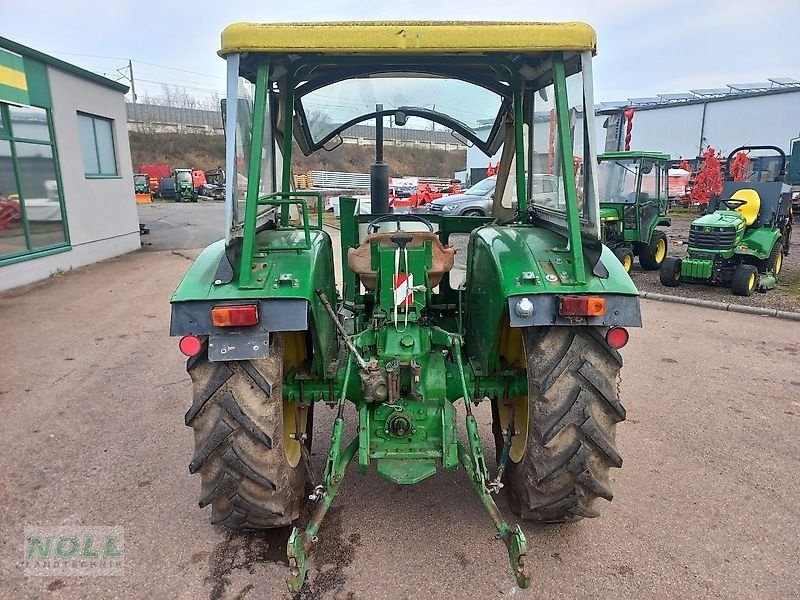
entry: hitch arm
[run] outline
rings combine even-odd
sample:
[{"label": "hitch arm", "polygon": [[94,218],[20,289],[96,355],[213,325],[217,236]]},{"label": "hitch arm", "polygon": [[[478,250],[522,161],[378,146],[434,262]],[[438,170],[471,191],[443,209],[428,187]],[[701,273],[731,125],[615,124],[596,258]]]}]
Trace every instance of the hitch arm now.
[{"label": "hitch arm", "polygon": [[483,505],[489,515],[497,530],[497,536],[506,545],[513,574],[519,587],[525,589],[529,587],[530,580],[525,571],[524,557],[527,555],[528,549],[527,541],[519,525],[512,529],[503,517],[488,490],[480,484],[473,470],[470,457],[465,447],[459,442],[458,446],[459,458]]},{"label": "hitch arm", "polygon": [[454,358],[462,385],[467,416],[466,423],[469,450],[459,441],[458,452],[459,459],[464,468],[484,507],[488,513],[498,532],[498,536],[506,545],[512,570],[518,586],[523,589],[529,586],[530,581],[525,572],[524,558],[528,550],[527,540],[518,524],[513,530],[502,516],[488,489],[489,477],[482,449],[477,423],[471,411],[470,397],[461,356],[461,339],[458,335],[451,337]]},{"label": "hitch arm", "polygon": [[354,438],[342,452],[342,441],[344,430],[343,412],[346,401],[346,393],[352,368],[353,354],[349,354],[342,390],[339,396],[337,417],[334,422],[329,453],[327,459],[324,477],[324,489],[320,492],[316,489],[312,497],[320,502],[304,530],[294,527],[287,544],[287,556],[290,568],[290,575],[287,579],[287,584],[291,592],[298,593],[304,584],[308,567],[308,553],[317,539],[317,532],[341,485],[346,468],[358,449],[359,437]]}]

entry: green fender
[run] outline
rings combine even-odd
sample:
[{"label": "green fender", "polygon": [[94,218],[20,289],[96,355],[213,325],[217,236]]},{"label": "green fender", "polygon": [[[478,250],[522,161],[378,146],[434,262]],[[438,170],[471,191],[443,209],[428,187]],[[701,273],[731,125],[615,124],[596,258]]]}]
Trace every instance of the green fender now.
[{"label": "green fender", "polygon": [[[322,289],[333,303],[336,297],[331,238],[325,231],[311,230],[311,249],[271,250],[271,246],[303,245],[304,232],[300,230],[267,230],[257,233],[253,277],[259,286],[246,289],[237,287],[238,275],[235,271],[240,263],[239,245],[228,250],[233,259],[234,271],[229,283],[216,284],[220,262],[226,262],[224,239],[211,244],[196,259],[178,286],[172,298],[172,335],[182,334],[174,325],[183,312],[208,309],[216,303],[229,303],[241,300],[262,300],[277,301],[306,300],[310,311],[307,321],[313,345],[313,370],[318,374],[324,374],[327,367],[336,356],[336,334],[330,318],[315,293],[316,289]],[[211,332],[193,331],[196,335],[203,335]]]},{"label": "green fender", "polygon": [[[590,273],[585,284],[576,284],[570,253],[563,251],[567,240],[557,232],[538,226],[510,226],[490,225],[475,230],[471,236],[468,258],[466,296],[467,320],[466,324],[468,353],[481,361],[483,368],[497,369],[496,345],[499,332],[508,318],[511,327],[546,325],[612,325],[641,326],[637,289],[623,267],[606,246],[602,246],[600,261],[608,272],[608,277],[598,277]],[[558,315],[557,300],[560,295],[598,295],[606,297],[608,318],[563,318]],[[520,319],[508,308],[526,296],[535,306],[534,314],[528,322]]]},{"label": "green fender", "polygon": [[774,246],[781,238],[780,230],[767,227],[746,228],[744,234],[736,249],[736,253],[752,256],[760,260],[766,259],[770,254]]}]

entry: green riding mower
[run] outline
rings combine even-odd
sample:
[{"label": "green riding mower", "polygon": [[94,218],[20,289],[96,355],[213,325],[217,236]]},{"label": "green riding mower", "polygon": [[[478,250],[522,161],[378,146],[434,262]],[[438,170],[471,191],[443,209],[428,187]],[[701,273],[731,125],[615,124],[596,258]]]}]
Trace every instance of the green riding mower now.
[{"label": "green riding mower", "polygon": [[611,249],[629,273],[635,256],[639,258],[640,266],[647,270],[659,270],[667,255],[668,241],[666,234],[657,227],[671,226],[671,219],[667,216],[668,200],[668,175],[670,156],[661,152],[617,151],[598,155],[599,166],[598,170],[602,240]]},{"label": "green riding mower", "polygon": [[[710,199],[707,214],[693,221],[690,227],[686,258],[668,257],[660,269],[660,281],[665,286],[674,287],[683,282],[729,285],[735,295],[748,296],[755,291],[767,291],[775,286],[782,268],[784,255],[789,249],[792,225],[790,188],[784,181],[786,162],[785,154],[780,148],[772,146],[741,146],[728,155],[724,170],[725,178],[721,196]],[[731,173],[731,162],[739,152],[749,153],[754,151],[775,153],[779,157],[773,170],[757,169],[735,181]]]},{"label": "green riding mower", "polygon": [[[325,516],[340,489],[349,464],[403,486],[414,485],[440,472],[463,469],[507,550],[512,573],[521,588],[530,585],[524,562],[529,545],[520,526],[512,526],[499,511],[493,497],[502,491],[520,518],[541,523],[569,522],[598,515],[598,499],[612,500],[610,469],[623,463],[615,441],[617,424],[626,418],[617,387],[629,327],[642,325],[637,290],[613,253],[601,243],[592,124],[574,125],[576,107],[593,106],[591,68],[596,41],[594,30],[581,23],[388,23],[231,25],[223,32],[221,55],[227,60],[226,139],[226,237],[202,251],[172,297],[171,335],[179,336],[195,394],[184,420],[194,431],[195,449],[188,469],[201,477],[200,507],[211,507],[211,521],[237,530],[293,526],[287,549],[290,590],[300,590]],[[377,161],[371,170],[372,215],[361,215],[356,198],[341,199],[341,232],[334,237],[322,226],[323,198],[318,192],[292,190],[293,141],[306,155],[338,144],[345,129],[363,121],[381,123],[387,118],[414,129],[448,128],[491,157],[503,146],[492,218],[388,213],[388,170]],[[322,471],[311,458],[313,412],[323,404],[336,411]],[[494,448],[485,450],[474,412],[492,409]],[[543,200],[533,186],[545,174],[559,180],[558,195]],[[345,440],[345,406],[354,406],[357,435]],[[466,247],[466,267],[459,274],[454,267],[455,246]],[[238,202],[238,169],[247,180],[246,201]],[[465,499],[441,497],[442,514]],[[341,251],[342,276],[335,279],[334,253]],[[574,153],[581,153],[585,169],[574,172]],[[403,106],[393,104],[402,88]]]}]

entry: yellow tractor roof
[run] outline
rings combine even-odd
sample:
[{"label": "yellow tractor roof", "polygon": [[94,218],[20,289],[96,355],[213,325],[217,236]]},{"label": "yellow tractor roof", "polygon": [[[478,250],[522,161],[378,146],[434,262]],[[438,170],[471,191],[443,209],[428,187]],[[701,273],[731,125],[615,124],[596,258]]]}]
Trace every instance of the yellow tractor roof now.
[{"label": "yellow tractor roof", "polygon": [[334,54],[358,53],[365,54],[446,54],[488,52],[505,52],[524,53],[559,50],[596,51],[596,33],[588,24],[578,22],[556,23],[483,22],[399,21],[395,22],[338,22],[261,24],[251,23],[238,23],[230,25],[222,32],[220,55],[241,52],[292,53],[302,52]]}]

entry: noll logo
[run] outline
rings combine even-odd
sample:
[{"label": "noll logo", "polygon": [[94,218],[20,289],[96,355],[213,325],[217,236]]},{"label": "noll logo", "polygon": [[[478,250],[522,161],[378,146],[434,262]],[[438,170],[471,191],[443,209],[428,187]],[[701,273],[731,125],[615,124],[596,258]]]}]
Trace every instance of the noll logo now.
[{"label": "noll logo", "polygon": [[50,576],[54,575],[67,576],[107,576],[124,574],[123,556],[124,548],[123,529],[114,527],[80,527],[58,526],[56,527],[26,527],[24,547],[24,573],[30,576]]},{"label": "noll logo", "polygon": [[705,227],[704,230],[705,233],[710,233],[712,231],[710,227]]}]

